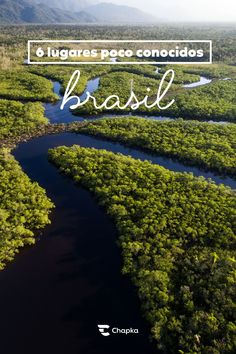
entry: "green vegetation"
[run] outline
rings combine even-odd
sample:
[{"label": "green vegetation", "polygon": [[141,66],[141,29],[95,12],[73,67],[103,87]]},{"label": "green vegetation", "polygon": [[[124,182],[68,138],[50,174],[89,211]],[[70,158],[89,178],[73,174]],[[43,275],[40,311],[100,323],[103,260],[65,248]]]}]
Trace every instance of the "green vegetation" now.
[{"label": "green vegetation", "polygon": [[187,90],[183,93],[180,93],[175,96],[175,104],[168,111],[168,113],[174,116],[180,117],[200,119],[207,120],[211,119],[220,121],[221,120],[236,122],[236,98],[234,93],[236,89],[236,80],[222,81],[213,82],[212,84],[199,87],[195,88],[191,90]]},{"label": "green vegetation", "polygon": [[226,65],[222,63],[213,63],[215,64],[205,65],[195,65],[186,67],[182,67],[184,72],[186,73],[195,74],[206,76],[212,78],[222,79],[227,78],[236,78],[236,66]]},{"label": "green vegetation", "polygon": [[[151,82],[155,80],[155,89],[159,81],[166,69],[162,67],[158,68],[159,72],[157,74],[156,71],[157,67],[153,65],[144,65],[140,66],[134,65],[112,65],[99,65],[93,66],[89,65],[71,66],[57,66],[49,65],[45,66],[35,65],[28,68],[30,72],[58,81],[62,84],[61,91],[63,94],[71,76],[75,70],[79,68],[81,74],[79,82],[77,86],[74,91],[77,95],[81,94],[84,90],[86,86],[87,81],[93,78],[100,76],[105,76],[104,81],[106,86],[106,81],[111,80],[110,76],[106,77],[107,74],[112,73],[121,72],[121,78],[124,73],[140,75],[140,79],[149,78],[146,83],[153,79]],[[195,82],[199,80],[199,75],[186,73],[184,72],[184,68],[175,68],[175,83],[178,84],[190,83]],[[133,77],[129,75],[128,79],[130,80]],[[119,81],[119,75],[118,78]]]},{"label": "green vegetation", "polygon": [[[162,39],[185,38],[200,39],[211,38],[213,42],[213,57],[216,62],[212,65],[179,65],[174,67],[176,72],[175,85],[171,93],[177,101],[168,111],[161,111],[155,108],[151,111],[141,107],[137,112],[141,114],[161,115],[191,119],[210,120],[222,120],[235,122],[236,113],[234,96],[235,82],[227,82],[223,81],[215,82],[205,87],[198,87],[192,90],[180,88],[182,84],[197,81],[200,74],[217,79],[222,79],[227,77],[235,79],[236,75],[235,62],[235,47],[236,33],[232,25],[210,26],[201,25],[201,27],[186,25],[163,25],[159,26],[143,27],[116,26],[112,27],[106,26],[20,26],[1,26],[0,67],[6,69],[18,68],[17,73],[22,72],[21,77],[30,73],[38,74],[33,76],[36,81],[44,79],[38,75],[57,80],[62,83],[62,93],[64,90],[73,71],[79,66],[46,66],[35,65],[31,66],[23,65],[23,61],[26,57],[25,44],[29,37],[33,39],[44,38],[59,39],[68,39],[77,38],[78,33],[81,39],[91,38],[98,39],[128,38],[133,39],[154,39],[158,38]],[[169,67],[159,65],[159,73],[155,73],[156,67],[150,63],[144,66],[130,65],[80,65],[81,79],[74,93],[80,95],[84,90],[88,80],[97,76],[102,76],[99,88],[95,94],[98,101],[109,95],[120,92],[122,101],[126,101],[130,91],[130,80],[134,78],[134,88],[140,98],[146,94],[145,88],[151,86],[151,95],[154,99],[161,74]],[[25,100],[54,100],[56,96],[51,93],[51,82],[44,81],[43,92],[37,92],[37,84],[25,88],[25,82],[16,81],[13,73],[13,78],[8,80],[9,88],[3,80],[3,87],[0,86],[0,94],[7,98]],[[77,113],[96,114],[91,103],[80,109]],[[6,76],[10,74],[6,71],[0,75]],[[224,97],[220,97],[223,90],[225,93]]]},{"label": "green vegetation", "polygon": [[139,147],[150,150],[152,152],[177,158],[192,165],[198,165],[202,167],[214,170],[218,172],[232,175],[236,177],[236,126],[232,124],[223,125],[204,123],[193,121],[184,121],[180,119],[172,121],[157,121],[136,117],[127,117],[123,118],[108,118],[86,123],[85,125],[75,130],[78,132],[99,136],[122,142],[131,146]]},{"label": "green vegetation", "polygon": [[39,101],[51,102],[57,100],[58,96],[53,93],[53,86],[51,82],[44,78],[36,75],[19,70],[11,71],[4,70],[0,72],[0,97],[5,98],[16,100]]},{"label": "green vegetation", "polygon": [[123,251],[124,264],[123,272],[130,275],[138,289],[144,312],[151,325],[152,335],[159,349],[166,353],[213,354],[235,353],[235,305],[234,300],[235,288],[235,269],[236,195],[229,187],[219,186],[202,178],[198,178],[186,173],[174,173],[156,165],[102,150],[74,147],[59,147],[49,152],[50,159],[65,173],[73,177],[73,179],[93,192],[115,221],[120,235],[119,243]]},{"label": "green vegetation", "polygon": [[[135,74],[130,72],[120,71],[116,70],[101,77],[100,82],[98,90],[93,94],[97,101],[98,105],[103,103],[108,96],[114,95],[118,95],[122,106],[123,105],[126,104],[130,96],[131,86],[131,81],[133,84],[133,89],[135,93],[140,100],[144,98],[144,96],[148,94],[150,98],[147,103],[153,103],[157,94],[157,90],[160,83],[160,77],[158,74],[156,79],[152,78],[142,75]],[[81,113],[90,114],[96,115],[107,111],[104,109],[98,110],[94,108],[93,101],[90,100],[85,106],[79,107],[79,109],[74,111],[75,113],[80,115]],[[173,90],[179,89],[179,85],[176,84],[172,84],[172,93],[176,91]],[[106,112],[121,112],[120,110],[115,108]],[[109,99],[109,105],[112,105],[117,99]],[[122,113],[131,111],[130,106],[126,109],[122,110]],[[138,111],[146,111],[148,110],[144,107],[142,105]],[[147,91],[147,88],[150,88],[150,92]],[[153,113],[152,109],[150,112]]]},{"label": "green vegetation", "polygon": [[[180,117],[190,119],[228,121],[236,122],[236,102],[234,93],[236,88],[236,80],[218,80],[208,85],[197,87],[193,89],[184,89],[179,82],[183,82],[188,79],[183,72],[177,68],[177,72],[176,79],[172,85],[168,94],[162,101],[162,106],[164,106],[174,98],[176,102],[166,110],[161,110],[156,106],[151,109],[141,105],[137,110],[132,111],[130,106],[122,110],[122,113],[135,112],[140,114],[157,115],[162,115],[174,117]],[[145,75],[146,68],[142,74],[142,69],[136,70],[131,66],[127,72],[118,67],[113,72],[107,73],[101,77],[99,89],[93,94],[97,101],[98,105],[102,104],[108,96],[114,95],[118,95],[122,106],[128,101],[130,96],[131,82],[133,82],[133,88],[135,93],[140,101],[147,95],[149,95],[148,104],[154,103],[156,96],[158,87],[160,83],[160,77],[167,68],[162,68],[155,78]],[[116,108],[108,111],[104,108],[98,111],[94,107],[93,101],[91,99],[86,105],[78,108],[74,113],[80,115],[81,113],[94,115],[106,112],[120,113],[120,110]],[[109,100],[109,105],[115,102],[115,98]],[[146,90],[150,87],[150,93]],[[191,83],[193,79],[189,78]]]},{"label": "green vegetation", "polygon": [[48,215],[53,206],[52,202],[47,197],[44,190],[36,183],[32,183],[28,177],[23,173],[19,165],[10,154],[7,149],[1,149],[0,152],[0,270],[4,268],[6,262],[11,261],[20,248],[26,245],[35,243],[35,231],[42,228],[49,223]]},{"label": "green vegetation", "polygon": [[105,74],[111,70],[111,65],[97,65],[93,66],[89,65],[73,66],[68,65],[64,66],[44,65],[34,65],[27,68],[30,72],[58,81],[61,83],[61,92],[64,92],[69,81],[71,76],[75,70],[79,69],[81,73],[79,82],[77,86],[74,91],[79,96],[85,89],[88,80]]},{"label": "green vegetation", "polygon": [[48,123],[48,119],[44,117],[44,109],[41,103],[37,102],[33,103],[23,103],[16,101],[4,100],[0,100],[0,142],[9,139],[15,140],[14,139],[26,134],[30,134],[31,132],[39,129],[43,126]]},{"label": "green vegetation", "polygon": [[[115,72],[124,72],[131,73],[143,76],[147,78],[157,79],[160,80],[165,72],[169,69],[173,69],[173,65],[171,68],[171,66],[159,65],[157,69],[157,65],[121,65],[117,65],[112,67],[110,71]],[[192,83],[198,81],[199,81],[200,77],[197,73],[193,73],[193,74],[185,72],[186,67],[177,66],[176,65],[174,69],[175,71],[175,81],[174,79],[175,84],[179,84]],[[157,70],[158,69],[158,73]]]}]

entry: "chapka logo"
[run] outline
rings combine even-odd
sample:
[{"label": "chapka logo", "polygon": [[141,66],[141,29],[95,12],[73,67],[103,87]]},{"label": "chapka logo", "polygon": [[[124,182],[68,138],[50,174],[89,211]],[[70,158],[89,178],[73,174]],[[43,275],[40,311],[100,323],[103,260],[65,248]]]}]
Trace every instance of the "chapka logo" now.
[{"label": "chapka logo", "polygon": [[98,325],[98,328],[100,332],[103,336],[108,336],[111,334],[109,332],[105,331],[105,329],[109,329],[110,326],[108,325]]},{"label": "chapka logo", "polygon": [[109,336],[111,334],[126,334],[124,335],[131,334],[139,334],[139,330],[138,329],[128,328],[121,328],[115,327],[111,328],[110,332],[106,331],[111,327],[108,325],[97,325],[100,333],[104,336]]}]

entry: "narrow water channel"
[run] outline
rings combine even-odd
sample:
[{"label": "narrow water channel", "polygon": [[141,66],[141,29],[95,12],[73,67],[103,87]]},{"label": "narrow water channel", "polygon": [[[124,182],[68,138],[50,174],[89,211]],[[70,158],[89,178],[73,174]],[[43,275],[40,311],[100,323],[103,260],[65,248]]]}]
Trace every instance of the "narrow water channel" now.
[{"label": "narrow water channel", "polygon": [[207,78],[202,76],[200,76],[200,80],[199,81],[188,84],[183,85],[183,87],[188,88],[194,88],[200,86],[206,85],[212,82],[212,79]]}]

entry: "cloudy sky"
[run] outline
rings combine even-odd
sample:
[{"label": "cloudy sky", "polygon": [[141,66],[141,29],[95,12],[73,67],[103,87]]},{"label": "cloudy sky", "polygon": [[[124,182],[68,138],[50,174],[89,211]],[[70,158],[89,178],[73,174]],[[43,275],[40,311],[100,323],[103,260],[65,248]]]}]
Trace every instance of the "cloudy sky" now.
[{"label": "cloudy sky", "polygon": [[192,21],[236,21],[236,0],[102,0],[105,2],[111,2],[119,4],[134,6],[139,8],[145,11],[150,13],[155,14],[156,17],[175,21],[177,20]]}]

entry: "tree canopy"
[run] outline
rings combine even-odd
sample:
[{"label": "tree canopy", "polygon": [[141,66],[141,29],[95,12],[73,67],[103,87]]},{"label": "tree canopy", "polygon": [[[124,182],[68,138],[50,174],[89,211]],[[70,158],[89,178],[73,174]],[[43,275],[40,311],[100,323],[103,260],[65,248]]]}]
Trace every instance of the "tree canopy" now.
[{"label": "tree canopy", "polygon": [[86,187],[96,195],[100,203],[114,219],[119,232],[119,244],[122,249],[124,262],[123,272],[131,277],[137,288],[144,312],[151,325],[151,332],[158,348],[165,353],[210,353],[219,354],[235,352],[235,280],[236,194],[230,189],[222,185],[218,186],[202,177],[198,178],[186,173],[175,173],[153,164],[103,150],[74,147],[59,147],[49,151],[49,157],[63,172],[69,175],[78,183]]},{"label": "tree canopy", "polygon": [[231,175],[236,177],[236,126],[232,124],[223,125],[217,124],[204,123],[196,121],[185,121],[181,119],[169,121],[155,121],[138,117],[112,118],[100,119],[92,122],[88,122],[84,125],[74,130],[81,133],[95,135],[122,142],[130,146],[140,147],[148,150],[152,152],[173,157],[192,165],[196,165],[222,173]]}]

